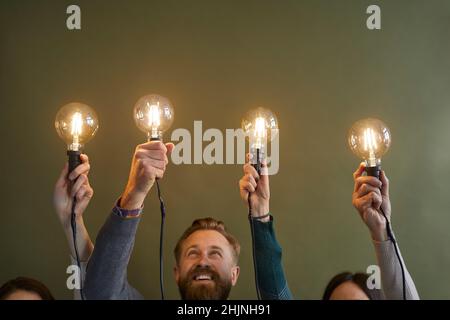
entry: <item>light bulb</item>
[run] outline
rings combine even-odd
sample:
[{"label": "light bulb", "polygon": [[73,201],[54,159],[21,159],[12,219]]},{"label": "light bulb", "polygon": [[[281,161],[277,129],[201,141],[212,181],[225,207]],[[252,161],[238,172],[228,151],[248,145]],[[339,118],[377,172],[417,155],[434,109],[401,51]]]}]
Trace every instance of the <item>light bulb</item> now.
[{"label": "light bulb", "polygon": [[83,146],[96,134],[98,127],[98,119],[94,110],[90,107],[84,104],[74,102],[76,103],[70,103],[62,107],[57,113],[55,121],[55,127],[57,132],[60,137],[67,145],[67,149],[73,151],[80,151]]},{"label": "light bulb", "polygon": [[250,163],[257,166],[257,170],[259,171],[261,161],[266,158],[267,142],[271,141],[274,130],[278,129],[278,122],[276,117],[270,110],[260,107],[246,113],[241,123],[243,131],[249,139],[249,143],[251,158]]},{"label": "light bulb", "polygon": [[367,175],[379,177],[379,173],[381,169],[381,158],[388,150],[391,144],[391,134],[389,129],[383,121],[373,118],[368,118],[357,121],[353,124],[348,134],[348,143],[352,152],[360,158],[365,161]]},{"label": "light bulb", "polygon": [[174,110],[170,101],[166,98],[155,94],[147,95],[139,99],[135,105],[133,113],[135,122],[138,128],[147,134],[148,140],[161,140],[164,132],[169,129],[173,122],[174,118]]}]

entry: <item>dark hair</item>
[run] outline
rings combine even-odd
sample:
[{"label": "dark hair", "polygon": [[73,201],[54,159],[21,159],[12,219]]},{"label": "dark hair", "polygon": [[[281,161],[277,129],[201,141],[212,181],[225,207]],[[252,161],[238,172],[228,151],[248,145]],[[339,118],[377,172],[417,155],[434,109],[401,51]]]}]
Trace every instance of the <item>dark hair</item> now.
[{"label": "dark hair", "polygon": [[4,300],[11,294],[18,290],[21,290],[33,292],[37,294],[44,300],[55,300],[51,293],[49,289],[42,283],[34,279],[29,278],[25,277],[19,277],[8,281],[0,287],[0,300]]},{"label": "dark hair", "polygon": [[367,295],[370,300],[381,300],[382,298],[381,290],[377,289],[369,289],[367,286],[367,282],[369,275],[365,273],[355,273],[353,274],[349,272],[343,272],[333,277],[328,284],[326,288],[322,300],[330,300],[331,296],[333,292],[337,287],[345,282],[350,281],[354,283]]},{"label": "dark hair", "polygon": [[204,218],[195,220],[190,227],[186,230],[178,241],[174,250],[174,253],[177,264],[178,264],[180,259],[181,253],[181,247],[183,242],[192,234],[197,231],[206,230],[210,230],[217,231],[227,239],[233,250],[233,259],[237,265],[240,252],[240,245],[237,239],[231,234],[226,230],[224,223],[213,218],[207,217],[209,218]]}]

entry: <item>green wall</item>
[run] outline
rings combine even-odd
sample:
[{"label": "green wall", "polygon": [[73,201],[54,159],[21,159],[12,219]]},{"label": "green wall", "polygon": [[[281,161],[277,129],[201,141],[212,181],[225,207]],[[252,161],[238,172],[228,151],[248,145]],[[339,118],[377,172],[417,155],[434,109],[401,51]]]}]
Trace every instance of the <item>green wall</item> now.
[{"label": "green wall", "polygon": [[[131,109],[140,96],[153,92],[169,97],[175,105],[176,116],[173,128],[192,129],[194,120],[202,120],[204,128],[237,128],[245,111],[258,105],[269,107],[278,115],[280,126],[280,173],[271,178],[271,208],[275,216],[277,234],[284,251],[284,263],[291,290],[298,299],[319,299],[329,278],[338,272],[363,270],[376,262],[368,231],[351,204],[352,174],[359,161],[346,146],[346,132],[355,120],[369,116],[380,117],[390,126],[394,142],[382,165],[390,178],[394,228],[404,257],[422,298],[450,299],[450,276],[446,272],[450,264],[450,200],[448,186],[450,175],[450,41],[450,2],[445,0],[370,1],[362,0],[224,1],[75,1],[82,9],[82,31],[67,31],[65,8],[74,1],[0,1],[0,122],[1,146],[0,283],[20,275],[36,277],[47,284],[58,298],[72,298],[65,286],[69,249],[51,203],[53,187],[65,160],[65,147],[56,134],[53,123],[57,108],[73,100],[82,101],[95,108],[100,118],[99,134],[86,147],[92,166],[90,178],[96,193],[84,217],[93,239],[125,185],[134,146],[145,139],[131,119]],[[172,250],[178,237],[194,218],[211,215],[224,220],[242,243],[241,276],[231,298],[255,298],[251,257],[250,234],[245,208],[240,199],[237,184],[242,170],[240,165],[169,165],[162,186],[168,209],[166,247],[166,291],[169,298],[179,298],[172,274]],[[129,272],[130,281],[149,299],[159,299],[158,268],[159,211],[154,189],[147,199],[144,218],[140,226]],[[376,3],[382,8],[382,31],[369,31],[366,27],[366,7]]]}]

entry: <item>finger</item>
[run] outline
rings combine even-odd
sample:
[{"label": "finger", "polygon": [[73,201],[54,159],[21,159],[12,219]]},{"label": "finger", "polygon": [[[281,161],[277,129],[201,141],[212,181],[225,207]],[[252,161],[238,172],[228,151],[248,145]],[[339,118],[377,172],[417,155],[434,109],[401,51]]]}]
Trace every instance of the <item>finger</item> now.
[{"label": "finger", "polygon": [[246,182],[242,179],[239,181],[239,185],[240,195],[243,200],[246,201],[248,200],[248,196],[249,192],[248,191],[245,187]]},{"label": "finger", "polygon": [[82,201],[84,197],[87,192],[87,188],[85,186],[81,186],[77,192],[76,191],[75,197],[77,200],[78,201]]},{"label": "finger", "polygon": [[255,190],[257,187],[257,183],[254,177],[249,174],[248,174],[246,175],[245,176],[244,182],[245,180],[246,182],[251,184]]},{"label": "finger", "polygon": [[87,155],[85,154],[81,154],[80,157],[81,162],[84,163],[89,162],[89,159]]},{"label": "finger", "polygon": [[172,152],[174,148],[175,147],[173,143],[166,143],[167,153],[167,155],[170,155]]},{"label": "finger", "polygon": [[244,190],[247,193],[251,191],[249,190],[254,190],[254,186],[249,182],[249,180],[251,176],[244,176],[239,182],[239,184],[240,190]]},{"label": "finger", "polygon": [[382,203],[381,197],[380,195],[373,192],[371,192],[360,198],[359,199],[361,202],[361,204],[364,209],[371,208],[375,207],[375,205],[378,205],[378,209],[377,207],[378,210],[380,205],[381,207],[381,201]]},{"label": "finger", "polygon": [[382,203],[382,199],[381,192],[377,192],[379,193],[372,193],[372,206],[377,210],[379,210],[381,207]]},{"label": "finger", "polygon": [[378,210],[381,206],[382,202],[381,194],[380,193],[370,192],[372,193],[368,193],[364,198],[363,202],[364,200],[367,204],[369,209],[370,208],[373,208]]},{"label": "finger", "polygon": [[152,158],[148,158],[143,160],[142,161],[143,166],[148,167],[153,167],[160,170],[165,170],[166,163],[164,162],[166,161],[156,160]]},{"label": "finger", "polygon": [[380,189],[373,186],[369,184],[362,184],[360,188],[356,191],[356,194],[357,198],[360,198],[371,192],[374,192],[380,195],[381,197],[381,193]]},{"label": "finger", "polygon": [[354,204],[353,202],[354,206],[360,213],[365,211],[370,208],[372,204],[370,199],[369,201],[366,199],[361,198],[356,200],[355,199]]},{"label": "finger", "polygon": [[360,188],[362,184],[368,184],[372,186],[380,189],[382,184],[380,180],[375,177],[369,176],[361,176],[357,178],[356,178],[355,182],[354,191],[356,192]]},{"label": "finger", "polygon": [[78,215],[83,214],[90,201],[90,200],[93,196],[93,189],[87,186],[83,186],[76,195],[77,202],[75,208],[75,213]]},{"label": "finger", "polygon": [[61,172],[59,177],[58,178],[56,185],[58,187],[64,187],[67,181],[68,169],[68,162],[65,162],[64,166]]},{"label": "finger", "polygon": [[244,174],[247,174],[252,176],[256,179],[254,180],[259,180],[260,177],[259,176],[255,168],[250,163],[246,163],[243,168],[244,168]]},{"label": "finger", "polygon": [[389,180],[386,175],[383,169],[380,174],[380,179],[382,183],[381,192],[382,195],[386,197],[389,197]]},{"label": "finger", "polygon": [[85,198],[90,199],[93,195],[93,189],[88,185],[82,185],[78,191],[75,195],[76,199],[80,201],[84,199]]},{"label": "finger", "polygon": [[353,174],[353,176],[354,180],[355,180],[360,177],[361,177],[363,173],[365,170],[365,163],[363,162],[362,161],[359,165],[359,166]]},{"label": "finger", "polygon": [[79,165],[70,173],[68,177],[71,181],[75,180],[82,174],[86,174],[89,172],[90,168],[90,164],[87,162],[86,162]]},{"label": "finger", "polygon": [[86,175],[82,174],[83,175],[80,175],[72,187],[71,192],[71,197],[74,197],[78,191],[79,191],[82,186],[88,184],[88,179]]},{"label": "finger", "polygon": [[152,150],[161,150],[165,153],[167,153],[167,149],[163,142],[159,141],[149,141],[149,142],[142,144],[138,145],[137,149]]},{"label": "finger", "polygon": [[369,195],[371,194],[368,194],[364,196],[355,200],[355,207],[356,207],[358,211],[362,212],[372,207],[372,197]]},{"label": "finger", "polygon": [[169,162],[166,154],[163,150],[149,150],[141,149],[137,151],[136,150],[135,156],[136,158],[143,159],[151,159],[149,158],[159,161]]},{"label": "finger", "polygon": [[155,177],[155,178],[160,179],[162,179],[164,175],[164,170],[163,170],[156,168],[155,169],[155,173],[154,171]]},{"label": "finger", "polygon": [[255,192],[256,188],[249,182],[248,181],[244,181],[243,180],[241,189],[246,190],[246,191],[251,193]]}]

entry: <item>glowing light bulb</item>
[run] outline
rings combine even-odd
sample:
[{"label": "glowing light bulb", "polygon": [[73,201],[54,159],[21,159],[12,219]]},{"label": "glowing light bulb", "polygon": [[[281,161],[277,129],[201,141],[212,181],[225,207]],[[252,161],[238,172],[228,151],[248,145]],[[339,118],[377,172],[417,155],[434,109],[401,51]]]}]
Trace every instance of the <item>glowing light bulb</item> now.
[{"label": "glowing light bulb", "polygon": [[366,162],[366,171],[368,175],[379,177],[379,173],[381,169],[381,158],[388,150],[391,144],[391,134],[389,128],[381,120],[373,118],[366,118],[358,121],[353,124],[348,134],[348,144],[353,153]]},{"label": "glowing light bulb", "polygon": [[173,122],[174,118],[174,110],[172,105],[168,99],[159,95],[154,94],[143,97],[139,99],[134,108],[134,119],[138,128],[147,134],[149,140],[161,140],[163,133],[169,129]]},{"label": "glowing light bulb", "polygon": [[248,136],[249,140],[251,158],[250,162],[257,167],[258,172],[260,168],[260,163],[266,156],[267,142],[272,140],[272,135],[277,133],[278,123],[276,116],[269,110],[264,108],[259,107],[246,113],[241,123],[244,133]]},{"label": "glowing light bulb", "polygon": [[96,134],[98,127],[98,119],[94,110],[90,107],[81,103],[69,103],[61,108],[56,115],[55,124],[56,131],[62,140],[66,142],[68,151],[80,151],[83,146]]}]

